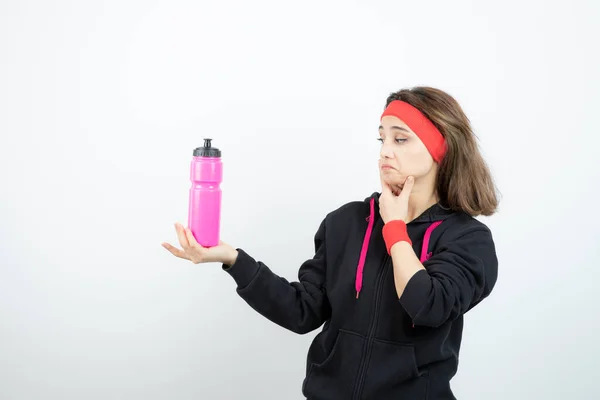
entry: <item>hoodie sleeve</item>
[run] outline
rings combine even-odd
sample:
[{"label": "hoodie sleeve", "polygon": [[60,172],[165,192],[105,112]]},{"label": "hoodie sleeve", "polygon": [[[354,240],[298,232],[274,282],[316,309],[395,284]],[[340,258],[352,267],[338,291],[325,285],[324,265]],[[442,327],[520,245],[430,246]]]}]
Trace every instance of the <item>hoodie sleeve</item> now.
[{"label": "hoodie sleeve", "polygon": [[498,264],[495,247],[490,230],[484,226],[466,232],[446,243],[424,264],[425,270],[421,270],[412,276],[400,298],[400,303],[412,319],[414,325],[437,327],[462,315],[489,295],[497,280]]},{"label": "hoodie sleeve", "polygon": [[230,267],[223,265],[223,269],[231,275],[237,284],[237,293],[256,311],[273,322],[296,333],[303,334],[316,329],[324,323],[332,314],[325,290],[326,271],[325,220],[323,220],[314,237],[315,255],[300,266],[298,274],[298,281],[290,282],[272,272],[263,262],[257,261],[243,250],[238,248],[238,256],[236,262]]}]

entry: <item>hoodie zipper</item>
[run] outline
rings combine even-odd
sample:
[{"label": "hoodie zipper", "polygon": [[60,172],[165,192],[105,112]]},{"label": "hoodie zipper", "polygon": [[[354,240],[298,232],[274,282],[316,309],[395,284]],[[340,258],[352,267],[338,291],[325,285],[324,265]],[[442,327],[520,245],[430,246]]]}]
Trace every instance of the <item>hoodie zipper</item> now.
[{"label": "hoodie zipper", "polygon": [[387,271],[389,260],[391,259],[389,255],[386,256],[383,263],[383,267],[377,280],[375,288],[375,298],[374,311],[368,333],[366,345],[366,351],[363,352],[363,356],[361,359],[358,376],[357,383],[355,387],[353,398],[357,400],[359,399],[362,392],[366,373],[372,347],[372,343],[378,319],[378,310],[382,291],[381,289],[383,280]]}]

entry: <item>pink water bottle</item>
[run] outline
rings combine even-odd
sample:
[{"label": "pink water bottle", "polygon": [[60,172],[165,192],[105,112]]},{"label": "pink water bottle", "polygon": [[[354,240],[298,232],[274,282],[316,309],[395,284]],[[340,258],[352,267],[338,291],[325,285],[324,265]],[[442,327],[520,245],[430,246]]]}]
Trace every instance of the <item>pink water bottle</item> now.
[{"label": "pink water bottle", "polygon": [[199,147],[193,150],[193,158],[191,162],[190,173],[191,186],[189,196],[188,226],[199,244],[205,247],[212,247],[218,245],[220,237],[221,203],[222,193],[220,186],[222,179],[222,170],[221,151],[211,146],[211,139],[204,139],[204,147]]}]

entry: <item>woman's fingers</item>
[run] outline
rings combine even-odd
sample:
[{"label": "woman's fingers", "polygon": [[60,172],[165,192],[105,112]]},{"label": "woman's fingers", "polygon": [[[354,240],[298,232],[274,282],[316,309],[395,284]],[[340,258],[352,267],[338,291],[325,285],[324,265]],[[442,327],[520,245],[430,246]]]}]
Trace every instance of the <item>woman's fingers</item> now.
[{"label": "woman's fingers", "polygon": [[179,242],[183,250],[178,249],[167,243],[162,243],[162,246],[177,257],[191,261],[195,264],[220,261],[226,254],[229,246],[220,240],[218,246],[208,248],[201,245],[197,242],[191,230],[179,223],[175,223],[175,227]]},{"label": "woman's fingers", "polygon": [[162,243],[162,246],[175,256],[183,259],[190,260],[186,253],[183,251],[173,246],[168,243]]},{"label": "woman's fingers", "polygon": [[189,228],[185,228],[184,233],[185,231],[186,238],[191,247],[196,249],[200,246],[197,242],[190,229]]},{"label": "woman's fingers", "polygon": [[399,197],[403,199],[404,201],[408,202],[410,195],[414,185],[414,178],[410,175],[406,180],[402,189],[399,195]]},{"label": "woman's fingers", "polygon": [[182,225],[178,223],[175,223],[175,227],[179,242],[184,251],[187,251],[189,247],[189,243],[186,236],[184,229]]},{"label": "woman's fingers", "polygon": [[193,234],[189,228],[185,228],[184,233],[185,231],[186,238],[191,246],[187,250],[191,260],[195,263],[205,262],[206,253],[204,247],[198,244]]}]

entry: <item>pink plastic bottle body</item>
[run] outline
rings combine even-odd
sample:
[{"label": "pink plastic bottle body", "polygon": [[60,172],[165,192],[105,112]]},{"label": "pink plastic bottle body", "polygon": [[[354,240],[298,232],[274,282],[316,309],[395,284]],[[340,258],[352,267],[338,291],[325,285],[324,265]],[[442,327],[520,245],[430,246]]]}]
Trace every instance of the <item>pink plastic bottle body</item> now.
[{"label": "pink plastic bottle body", "polygon": [[188,226],[199,244],[205,247],[212,247],[219,245],[220,235],[221,209],[222,192],[220,187],[223,175],[221,157],[193,157],[190,169],[190,176],[191,184],[189,196]]}]

